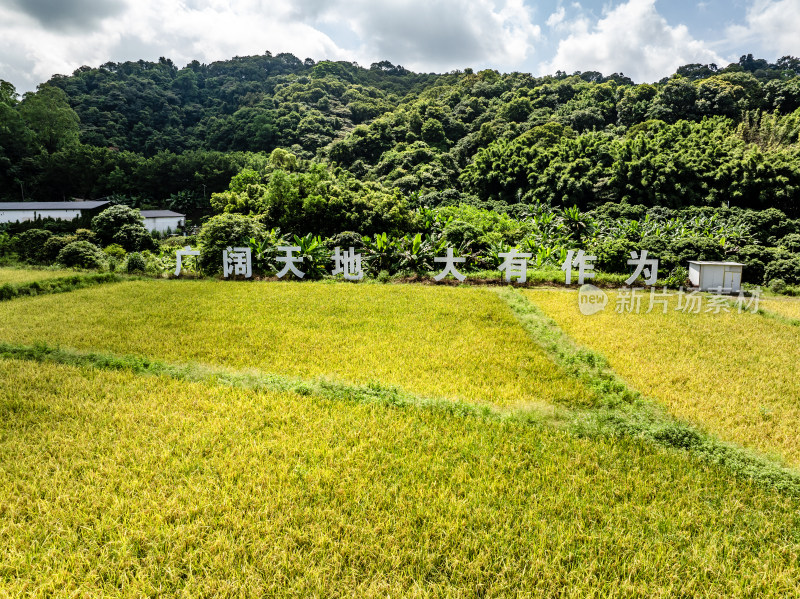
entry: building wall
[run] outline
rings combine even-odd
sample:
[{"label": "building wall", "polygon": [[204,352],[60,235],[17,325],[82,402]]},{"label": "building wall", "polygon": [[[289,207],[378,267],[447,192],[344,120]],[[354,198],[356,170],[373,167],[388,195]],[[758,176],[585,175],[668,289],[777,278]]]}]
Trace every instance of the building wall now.
[{"label": "building wall", "polygon": [[147,230],[151,232],[155,231],[164,233],[168,229],[176,233],[179,227],[183,226],[184,217],[150,217],[144,219],[144,225]]},{"label": "building wall", "polygon": [[81,216],[81,210],[9,210],[7,211],[0,211],[0,223],[15,222],[22,222],[34,220],[39,217],[42,218],[52,218],[66,220],[72,220]]}]

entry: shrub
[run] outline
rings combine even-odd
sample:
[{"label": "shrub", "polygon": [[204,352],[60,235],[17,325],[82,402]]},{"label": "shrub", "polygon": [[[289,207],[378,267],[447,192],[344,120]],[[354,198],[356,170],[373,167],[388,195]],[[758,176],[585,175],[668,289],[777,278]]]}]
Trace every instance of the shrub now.
[{"label": "shrub", "polygon": [[119,259],[124,259],[127,253],[123,247],[117,244],[112,244],[103,249],[103,251],[107,256],[112,257]]},{"label": "shrub", "polygon": [[625,273],[630,269],[626,261],[630,259],[630,252],[633,250],[638,250],[638,246],[634,243],[626,239],[607,239],[597,242],[590,247],[589,253],[597,256],[595,263],[596,269],[603,272],[612,273]]},{"label": "shrub", "polygon": [[40,253],[42,261],[50,263],[56,261],[57,258],[61,250],[69,244],[75,241],[78,241],[77,237],[72,235],[53,235],[47,239]]},{"label": "shrub", "polygon": [[224,213],[210,218],[202,227],[197,237],[200,247],[199,266],[205,273],[216,273],[222,271],[222,252],[228,247],[247,247],[251,238],[260,239],[264,233],[263,226],[254,218],[240,214]]},{"label": "shrub", "polygon": [[775,293],[782,293],[786,290],[787,286],[786,282],[782,279],[773,279],[769,281],[768,286],[769,290]]},{"label": "shrub", "polygon": [[137,252],[133,252],[128,255],[127,260],[126,269],[129,274],[138,273],[144,273],[146,269],[146,262],[144,258],[141,254]]},{"label": "shrub", "polygon": [[774,279],[781,279],[790,285],[800,284],[800,258],[791,258],[787,259],[780,259],[772,262],[766,265],[764,276],[764,281],[771,281]]},{"label": "shrub", "polygon": [[126,225],[137,227],[146,232],[143,225],[143,220],[139,211],[124,205],[116,205],[108,208],[92,219],[92,228],[101,244],[105,246],[113,242],[116,234]]},{"label": "shrub", "polygon": [[46,241],[52,236],[52,232],[41,229],[29,229],[16,236],[13,241],[14,248],[20,258],[24,260],[37,261],[41,261],[42,255],[42,250]]},{"label": "shrub", "polygon": [[100,248],[89,242],[85,241],[73,241],[64,247],[59,253],[57,257],[57,261],[62,264],[69,267],[77,267],[89,269],[99,269],[104,267],[106,263],[104,255]]}]

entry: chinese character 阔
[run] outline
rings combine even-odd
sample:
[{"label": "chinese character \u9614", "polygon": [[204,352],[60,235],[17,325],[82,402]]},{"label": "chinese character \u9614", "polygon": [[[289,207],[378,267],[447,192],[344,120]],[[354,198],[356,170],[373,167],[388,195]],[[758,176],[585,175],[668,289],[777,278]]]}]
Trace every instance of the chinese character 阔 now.
[{"label": "chinese character \u9614", "polygon": [[237,275],[244,275],[245,278],[250,278],[252,274],[251,249],[248,247],[239,247],[233,248],[229,247],[223,251],[223,274],[226,279],[232,274]]}]

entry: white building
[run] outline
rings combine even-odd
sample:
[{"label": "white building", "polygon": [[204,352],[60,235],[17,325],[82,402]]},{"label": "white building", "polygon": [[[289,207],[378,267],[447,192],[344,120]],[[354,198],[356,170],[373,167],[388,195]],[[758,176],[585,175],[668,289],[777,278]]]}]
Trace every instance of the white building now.
[{"label": "white building", "polygon": [[185,226],[185,215],[167,210],[140,210],[141,214],[144,219],[144,225],[147,230],[151,232],[156,231],[162,234],[168,230],[174,233]]},{"label": "white building", "polygon": [[0,223],[33,221],[39,218],[51,218],[65,220],[72,220],[87,214],[95,215],[111,203],[107,201],[68,201],[64,202],[0,202]]},{"label": "white building", "polygon": [[740,263],[711,261],[689,261],[689,278],[692,285],[702,291],[717,291],[721,289],[723,293],[737,293],[741,290],[742,270],[744,265]]}]

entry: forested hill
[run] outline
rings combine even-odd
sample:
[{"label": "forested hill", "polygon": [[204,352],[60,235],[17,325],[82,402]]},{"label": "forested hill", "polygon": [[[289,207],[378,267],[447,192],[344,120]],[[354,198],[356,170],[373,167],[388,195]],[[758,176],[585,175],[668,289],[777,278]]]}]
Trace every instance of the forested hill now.
[{"label": "forested hill", "polygon": [[[467,204],[500,209],[537,202],[588,209],[609,201],[643,205],[775,207],[800,217],[800,60],[788,56],[772,64],[748,55],[726,67],[688,64],[661,82],[636,84],[622,75],[591,72],[535,77],[528,74],[468,70],[439,75],[414,73],[385,61],[363,68],[351,63],[302,61],[289,54],[265,54],[204,65],[194,62],[179,70],[171,61],[108,63],[96,68],[83,67],[70,76],[57,76],[19,101],[14,89],[4,81],[0,87],[0,195],[3,200],[117,196],[133,205],[167,207],[199,214],[213,209],[265,214],[289,193],[301,207],[336,202],[344,213],[353,202],[379,205],[401,196],[409,206]],[[270,162],[268,155],[277,148],[288,150]]]}]

